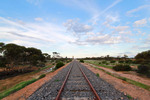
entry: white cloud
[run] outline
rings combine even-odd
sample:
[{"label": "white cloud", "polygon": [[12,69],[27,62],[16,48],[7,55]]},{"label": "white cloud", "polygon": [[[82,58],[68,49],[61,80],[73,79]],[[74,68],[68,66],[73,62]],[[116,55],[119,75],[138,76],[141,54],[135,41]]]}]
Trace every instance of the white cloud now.
[{"label": "white cloud", "polygon": [[107,15],[106,17],[106,21],[102,24],[109,28],[112,28],[111,24],[116,22],[120,20],[118,15],[114,16],[115,15]]},{"label": "white cloud", "polygon": [[139,11],[143,9],[149,8],[150,6],[150,5],[144,5],[140,6],[137,8],[131,10],[127,12],[127,15],[131,15],[130,16],[134,13]]},{"label": "white cloud", "polygon": [[86,42],[89,42],[93,44],[116,44],[121,42],[121,37],[119,36],[113,36],[106,34],[104,35],[91,37],[86,40]]},{"label": "white cloud", "polygon": [[96,22],[99,21],[101,15],[103,14],[116,5],[123,0],[116,0],[108,6],[103,10],[100,10],[100,7],[96,4],[97,3],[93,1],[95,0],[63,0],[62,2],[59,0],[58,1],[64,4],[69,6],[74,7],[77,9],[81,9],[89,13],[91,16],[92,17],[89,21],[93,23],[94,24],[98,23]]},{"label": "white cloud", "polygon": [[128,27],[130,26],[116,26],[118,27],[114,27],[115,31],[124,31],[130,28]]},{"label": "white cloud", "polygon": [[67,30],[73,32],[77,34],[80,33],[84,33],[89,32],[93,30],[93,27],[89,25],[80,23],[79,24],[78,20],[74,20],[70,19],[69,21],[68,19],[66,23],[64,23],[64,26],[67,27]]},{"label": "white cloud", "polygon": [[33,20],[37,21],[43,21],[43,19],[38,17]]},{"label": "white cloud", "polygon": [[114,27],[115,26],[111,27],[114,29],[113,33],[123,35],[132,35],[132,31],[131,31],[129,26],[118,26]]},{"label": "white cloud", "polygon": [[99,12],[101,13],[97,13],[93,16],[91,20],[93,23],[94,24],[98,23],[96,22],[99,21],[99,17],[109,10],[110,9],[122,1],[123,0],[117,0],[111,4],[106,8],[102,11]]},{"label": "white cloud", "polygon": [[133,23],[133,26],[138,27],[142,27],[146,25],[147,24],[147,20],[145,19],[140,19],[142,20],[138,20]]},{"label": "white cloud", "polygon": [[0,26],[0,39],[6,39],[10,41],[20,40],[25,41],[29,41],[33,43],[31,44],[35,43],[39,43],[39,44],[43,43],[43,46],[46,42],[47,43],[53,44],[58,43],[63,41],[67,42],[74,41],[74,39],[71,35],[67,35],[63,34],[66,33],[64,28],[62,27],[64,26],[60,26],[50,23],[46,22],[36,23],[32,23],[26,22],[26,24],[24,25],[17,23],[19,22],[12,21],[2,17],[0,17],[0,20],[3,24],[3,26]]}]

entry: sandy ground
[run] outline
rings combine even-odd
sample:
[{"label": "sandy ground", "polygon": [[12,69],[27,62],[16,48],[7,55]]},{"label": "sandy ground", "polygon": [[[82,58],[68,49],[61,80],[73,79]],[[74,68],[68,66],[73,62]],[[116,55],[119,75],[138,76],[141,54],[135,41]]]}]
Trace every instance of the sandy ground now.
[{"label": "sandy ground", "polygon": [[63,68],[67,66],[69,64],[66,64],[66,65],[53,72],[49,73],[43,78],[33,83],[18,91],[2,99],[3,100],[25,100],[33,93],[46,82],[48,81],[54,76]]},{"label": "sandy ground", "polygon": [[[109,72],[118,75],[119,76],[125,77],[137,81],[144,84],[149,85],[150,86],[150,78],[147,78],[147,77],[141,77],[141,76],[138,76],[138,73],[135,72],[134,71],[119,71],[119,72],[114,71],[113,69],[109,69],[109,68],[101,67],[101,66],[97,66],[98,67]],[[96,66],[96,65],[95,65]]]},{"label": "sandy ground", "polygon": [[[4,79],[0,80],[0,92],[1,92],[9,88],[10,88],[15,85],[23,81],[29,80],[35,78],[40,77],[38,76],[45,73],[43,71],[47,69],[44,69],[44,70],[37,73],[31,74],[33,73],[28,73],[20,75],[14,76],[15,77],[11,77]],[[47,66],[50,65],[52,64],[48,64]],[[49,66],[48,70],[50,68]],[[51,67],[53,67],[52,65]]]},{"label": "sandy ground", "polygon": [[99,73],[99,76],[106,81],[111,84],[118,90],[125,93],[125,94],[129,94],[130,96],[135,98],[139,100],[150,100],[150,93],[149,91],[142,88],[140,88],[131,84],[128,83],[124,81],[119,79],[107,74],[104,72],[100,70],[94,68],[89,65],[85,64],[84,64],[86,67],[95,73]]}]

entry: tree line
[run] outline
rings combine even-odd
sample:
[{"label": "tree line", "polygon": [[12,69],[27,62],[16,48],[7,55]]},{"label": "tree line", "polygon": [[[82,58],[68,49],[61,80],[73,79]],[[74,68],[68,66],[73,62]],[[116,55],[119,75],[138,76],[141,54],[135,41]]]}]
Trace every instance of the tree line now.
[{"label": "tree line", "polygon": [[39,49],[32,47],[28,47],[28,48],[24,46],[22,46],[15,44],[11,43],[7,44],[1,42],[0,45],[0,67],[9,68],[13,68],[19,65],[27,65],[34,66],[39,64],[43,62],[45,62],[46,58],[50,57],[49,56],[49,55],[45,53],[43,54],[42,55],[42,51]]}]

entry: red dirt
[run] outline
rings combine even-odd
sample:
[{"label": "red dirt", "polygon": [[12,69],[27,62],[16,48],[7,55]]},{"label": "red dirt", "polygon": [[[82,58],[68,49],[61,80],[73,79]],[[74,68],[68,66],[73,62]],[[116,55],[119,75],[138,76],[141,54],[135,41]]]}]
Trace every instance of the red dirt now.
[{"label": "red dirt", "polygon": [[124,94],[129,94],[130,96],[140,100],[149,100],[150,98],[150,93],[149,91],[144,89],[128,83],[125,81],[119,79],[107,74],[104,72],[95,68],[91,67],[90,65],[84,64],[87,68],[95,73],[95,74],[98,73],[102,79],[113,85],[116,89],[122,92],[124,92]]},{"label": "red dirt", "polygon": [[[0,80],[0,92],[1,92],[12,87],[13,86],[14,86],[19,83],[23,81],[29,80],[35,78],[39,77],[39,75],[44,74],[41,70],[40,72],[36,73],[31,74],[33,73],[28,73],[20,75],[14,76],[15,77],[11,77],[4,79]],[[52,64],[47,64],[47,66],[50,65]],[[46,70],[45,68],[44,70]]]},{"label": "red dirt", "polygon": [[67,63],[66,65],[53,72],[49,73],[43,78],[33,83],[18,91],[2,99],[3,100],[25,100],[33,93],[46,82],[48,81],[54,76],[62,69],[68,65]]},{"label": "red dirt", "polygon": [[[118,72],[113,70],[114,69],[106,68],[106,67],[97,66],[98,67],[108,72],[112,73],[113,74],[134,80],[136,81],[150,86],[150,78],[147,78],[147,77],[142,77],[138,75],[139,74],[133,71],[119,71]],[[95,65],[96,66],[96,65]]]}]

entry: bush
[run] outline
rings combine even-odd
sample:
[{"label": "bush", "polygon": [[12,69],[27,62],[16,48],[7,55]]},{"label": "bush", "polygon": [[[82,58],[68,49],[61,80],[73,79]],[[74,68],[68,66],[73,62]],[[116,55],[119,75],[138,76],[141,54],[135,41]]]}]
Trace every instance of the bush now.
[{"label": "bush", "polygon": [[55,67],[55,69],[57,69],[65,65],[64,64],[63,62],[58,62]]},{"label": "bush", "polygon": [[40,75],[38,79],[40,79],[46,76],[47,75],[44,74]]},{"label": "bush", "polygon": [[141,73],[147,73],[149,69],[148,65],[139,65],[138,68],[138,72]]},{"label": "bush", "polygon": [[45,67],[45,63],[43,62],[41,62],[37,64],[37,67]]},{"label": "bush", "polygon": [[97,73],[96,76],[99,77],[99,73]]},{"label": "bush", "polygon": [[130,71],[131,69],[132,68],[128,65],[120,64],[117,65],[112,68],[116,71]]},{"label": "bush", "polygon": [[0,57],[0,67],[6,67],[6,59],[2,57]]},{"label": "bush", "polygon": [[84,60],[81,59],[80,62],[83,63],[84,63]]},{"label": "bush", "polygon": [[108,62],[106,61],[102,61],[103,64],[106,64]]},{"label": "bush", "polygon": [[117,61],[112,60],[114,61],[110,61],[110,63],[115,63]]},{"label": "bush", "polygon": [[126,60],[125,63],[132,63],[132,60]]},{"label": "bush", "polygon": [[124,63],[124,61],[120,60],[119,63]]}]

